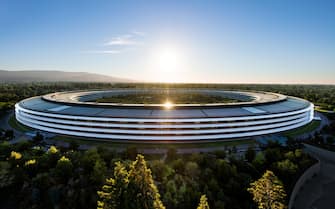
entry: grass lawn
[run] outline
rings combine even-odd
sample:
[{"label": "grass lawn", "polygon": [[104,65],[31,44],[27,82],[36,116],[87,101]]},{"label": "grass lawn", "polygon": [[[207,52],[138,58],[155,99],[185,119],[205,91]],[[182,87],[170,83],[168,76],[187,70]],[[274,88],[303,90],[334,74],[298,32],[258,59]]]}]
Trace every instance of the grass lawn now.
[{"label": "grass lawn", "polygon": [[84,139],[80,137],[75,137],[69,136],[59,135],[54,137],[53,136],[52,140],[58,140],[68,142],[75,141],[79,144],[84,145],[102,146],[106,146],[118,148],[118,147],[122,148],[129,147],[134,147],[142,149],[146,149],[146,148],[150,149],[157,148],[172,148],[170,147],[179,148],[204,148],[224,146],[235,146],[245,144],[249,144],[251,145],[256,143],[256,141],[252,139],[249,139],[230,141],[204,142],[186,142],[182,143],[170,142],[163,142],[159,143],[159,142],[154,143],[148,142],[134,142],[130,141],[126,142],[114,141],[94,141],[94,139]]},{"label": "grass lawn", "polygon": [[312,122],[301,127],[288,131],[284,132],[283,135],[287,137],[295,137],[303,134],[309,132],[313,131],[319,127],[321,122],[319,121],[312,121]]},{"label": "grass lawn", "polygon": [[9,124],[12,128],[22,132],[32,131],[33,129],[30,128],[20,123],[16,120],[14,115],[12,116],[11,116],[8,122]]},{"label": "grass lawn", "polygon": [[327,110],[317,107],[319,108],[315,108],[315,110],[322,113],[333,114],[335,113],[335,112],[331,110]]}]

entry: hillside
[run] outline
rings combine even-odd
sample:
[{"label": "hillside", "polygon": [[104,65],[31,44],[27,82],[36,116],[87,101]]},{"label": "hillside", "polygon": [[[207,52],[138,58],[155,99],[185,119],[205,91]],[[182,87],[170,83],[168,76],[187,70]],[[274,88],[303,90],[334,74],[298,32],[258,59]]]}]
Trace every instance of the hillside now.
[{"label": "hillside", "polygon": [[0,83],[16,83],[39,82],[60,82],[58,81],[67,82],[108,82],[115,83],[128,82],[132,82],[132,80],[115,77],[105,75],[83,72],[75,72],[53,71],[12,71],[0,70]]}]

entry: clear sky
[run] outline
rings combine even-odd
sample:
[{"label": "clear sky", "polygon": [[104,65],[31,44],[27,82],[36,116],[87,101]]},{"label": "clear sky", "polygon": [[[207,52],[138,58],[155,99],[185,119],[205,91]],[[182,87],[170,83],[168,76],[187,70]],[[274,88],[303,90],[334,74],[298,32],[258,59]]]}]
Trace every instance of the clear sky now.
[{"label": "clear sky", "polygon": [[97,0],[0,0],[0,69],[9,70],[54,70],[91,72],[145,81],[167,82],[209,82],[242,83],[328,83],[335,84],[335,1],[310,0],[262,0],[198,1],[194,0],[184,1],[148,1],[136,0],[132,1],[122,0],[109,1]]}]

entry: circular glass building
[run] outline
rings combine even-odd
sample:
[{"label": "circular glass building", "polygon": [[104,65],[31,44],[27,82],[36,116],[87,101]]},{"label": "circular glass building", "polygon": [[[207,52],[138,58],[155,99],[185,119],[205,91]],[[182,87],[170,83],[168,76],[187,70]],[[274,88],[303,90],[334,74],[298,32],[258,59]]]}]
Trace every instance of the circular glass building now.
[{"label": "circular glass building", "polygon": [[[40,130],[59,134],[76,136],[93,139],[108,140],[180,141],[193,140],[216,140],[248,137],[285,131],[305,125],[313,119],[314,105],[303,99],[267,92],[250,92],[204,89],[114,89],[116,90],[60,92],[26,99],[15,105],[16,119],[24,125]],[[157,98],[167,98],[166,101],[157,102]]]}]

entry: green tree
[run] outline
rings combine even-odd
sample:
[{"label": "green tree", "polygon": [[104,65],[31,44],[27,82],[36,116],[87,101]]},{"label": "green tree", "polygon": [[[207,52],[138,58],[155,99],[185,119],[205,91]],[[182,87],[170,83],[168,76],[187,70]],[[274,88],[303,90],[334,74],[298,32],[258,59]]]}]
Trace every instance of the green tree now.
[{"label": "green tree", "polygon": [[5,138],[9,140],[12,140],[14,137],[14,131],[12,130],[6,130],[4,136],[5,134]]},{"label": "green tree", "polygon": [[51,154],[55,154],[59,152],[59,150],[53,145],[51,146],[50,147],[47,152]]},{"label": "green tree", "polygon": [[10,164],[8,162],[4,161],[0,161],[0,189],[6,188],[6,187],[11,185],[13,182],[14,177],[11,175],[10,170]]},{"label": "green tree", "polygon": [[251,163],[255,158],[256,157],[256,153],[253,146],[249,146],[246,152],[245,153],[245,159],[249,162]]},{"label": "green tree", "polygon": [[79,143],[73,140],[69,143],[69,149],[72,150],[78,150],[79,146],[80,146]]},{"label": "green tree", "polygon": [[174,170],[168,165],[161,160],[153,160],[152,162],[151,160],[150,167],[151,169],[154,177],[156,181],[163,182],[167,180],[169,176],[173,175],[174,174]]},{"label": "green tree", "polygon": [[64,156],[62,156],[57,162],[56,168],[55,169],[55,173],[58,178],[63,182],[65,182],[71,177],[73,169],[73,165],[70,159]]},{"label": "green tree", "polygon": [[136,160],[132,162],[128,171],[122,163],[118,162],[114,170],[114,174],[112,178],[106,180],[106,184],[102,187],[102,191],[98,191],[98,195],[100,199],[97,206],[98,209],[115,209],[119,208],[132,209],[165,209],[160,199],[160,195],[151,175],[151,170],[147,166],[145,159],[142,155],[137,155]]},{"label": "green tree", "polygon": [[200,202],[197,208],[198,209],[210,209],[209,205],[208,204],[206,195],[202,195],[200,199]]},{"label": "green tree", "polygon": [[187,162],[185,166],[185,172],[186,176],[187,176],[193,180],[198,178],[199,173],[200,175],[200,170],[198,164],[195,162]]},{"label": "green tree", "polygon": [[248,191],[253,195],[253,199],[257,204],[259,209],[285,209],[286,207],[285,201],[286,195],[282,182],[275,175],[272,171],[267,170],[260,179],[252,183],[250,188],[248,188]]},{"label": "green tree", "polygon": [[92,181],[96,184],[101,185],[104,181],[106,177],[105,175],[107,170],[106,163],[102,160],[97,160],[94,165],[93,170],[90,177]]},{"label": "green tree", "polygon": [[169,162],[170,162],[176,159],[177,159],[177,151],[175,147],[170,147],[167,151],[166,156],[167,154],[166,161]]},{"label": "green tree", "polygon": [[298,168],[298,166],[294,163],[288,159],[285,159],[285,160],[277,162],[276,165],[277,168],[281,173],[286,174],[292,175],[297,172]]},{"label": "green tree", "polygon": [[95,164],[96,161],[101,160],[100,154],[98,152],[96,148],[92,148],[94,149],[90,149],[84,152],[84,154],[80,160],[83,168],[86,174],[87,173],[91,173]]},{"label": "green tree", "polygon": [[37,143],[39,143],[43,141],[44,137],[40,132],[37,132],[35,136],[33,137],[33,141]]},{"label": "green tree", "polygon": [[114,170],[113,177],[108,179],[106,179],[106,183],[102,188],[102,190],[97,192],[100,199],[97,203],[97,208],[100,209],[108,209],[129,208],[128,206],[127,208],[128,201],[127,203],[126,194],[127,186],[129,182],[128,177],[128,172],[125,167],[121,162],[117,162],[115,167]]},{"label": "green tree", "polygon": [[165,208],[161,202],[157,187],[154,183],[152,176],[151,171],[148,167],[143,155],[137,155],[136,160],[131,164],[129,172],[129,176],[128,193],[132,199],[131,203],[133,207],[130,208],[145,209],[160,209]]},{"label": "green tree", "polygon": [[138,154],[138,150],[137,150],[136,146],[130,146],[128,147],[127,148],[125,152],[124,152],[126,160],[127,159],[134,160]]},{"label": "green tree", "polygon": [[293,138],[292,137],[288,137],[286,143],[287,146],[289,150],[294,150],[300,147],[301,145],[302,144]]},{"label": "green tree", "polygon": [[[270,147],[272,148],[267,148],[265,151],[265,158],[267,162],[268,163],[270,164],[274,162],[279,161],[283,159],[283,154],[281,152],[280,148],[276,147],[277,148],[274,148]],[[273,145],[275,145],[274,143]],[[269,144],[268,146],[270,146]]]},{"label": "green tree", "polygon": [[263,153],[264,152],[260,152],[258,153],[257,153],[255,158],[252,162],[253,166],[254,166],[260,170],[260,169],[264,167],[265,161],[265,157]]}]

